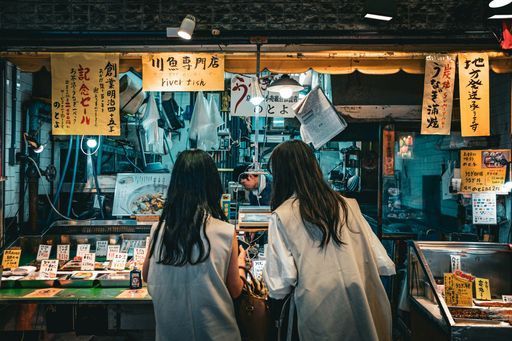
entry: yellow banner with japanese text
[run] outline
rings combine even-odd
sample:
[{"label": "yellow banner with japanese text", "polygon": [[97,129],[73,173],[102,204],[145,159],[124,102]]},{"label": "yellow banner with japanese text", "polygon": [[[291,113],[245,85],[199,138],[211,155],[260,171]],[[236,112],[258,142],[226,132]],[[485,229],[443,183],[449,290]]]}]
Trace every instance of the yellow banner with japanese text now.
[{"label": "yellow banner with japanese text", "polygon": [[451,130],[451,125],[455,71],[455,59],[449,55],[431,55],[426,57],[423,100],[422,111],[422,119],[421,134],[449,135]]},{"label": "yellow banner with japanese text", "polygon": [[489,73],[489,62],[488,55],[484,53],[459,53],[458,58],[460,107],[461,115],[461,132],[462,136],[490,136],[490,105],[489,96],[490,92]]},{"label": "yellow banner with japanese text", "polygon": [[119,95],[119,55],[112,53],[55,53],[51,55],[52,72],[52,135],[101,135],[120,136]]},{"label": "yellow banner with japanese text", "polygon": [[467,193],[490,192],[501,192],[506,176],[506,168],[508,160],[510,160],[510,150],[503,149],[497,150],[462,150],[460,155],[461,165],[461,191]]},{"label": "yellow banner with japanese text", "polygon": [[156,53],[142,55],[143,91],[224,91],[224,55],[213,53]]}]

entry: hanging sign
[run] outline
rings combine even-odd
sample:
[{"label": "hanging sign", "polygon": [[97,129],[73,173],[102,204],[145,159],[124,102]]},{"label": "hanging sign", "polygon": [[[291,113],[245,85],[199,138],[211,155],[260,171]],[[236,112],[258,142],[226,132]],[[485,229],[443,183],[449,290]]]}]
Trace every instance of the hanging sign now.
[{"label": "hanging sign", "polygon": [[453,99],[455,72],[455,60],[449,55],[432,55],[426,57],[424,88],[422,111],[422,121],[421,134],[449,135],[451,130],[451,123]]},{"label": "hanging sign", "polygon": [[393,129],[384,128],[383,133],[383,176],[394,176],[394,160],[395,152],[394,154],[395,146],[395,133]]},{"label": "hanging sign", "polygon": [[11,249],[6,249],[3,253],[2,261],[2,265],[3,269],[14,269],[18,267],[19,265],[22,250],[19,248],[13,248]]},{"label": "hanging sign", "polygon": [[143,91],[224,91],[224,55],[213,53],[156,53],[142,55],[143,83]]},{"label": "hanging sign", "polygon": [[101,135],[120,136],[119,96],[119,79],[118,75],[119,63],[119,55],[102,53],[57,53],[51,55],[52,87],[52,135]]},{"label": "hanging sign", "polygon": [[473,224],[497,224],[497,216],[496,197],[496,193],[472,193],[472,210]]},{"label": "hanging sign", "polygon": [[458,57],[459,82],[461,119],[461,128],[462,136],[490,136],[490,112],[489,89],[489,62],[488,55],[484,53],[460,53]]},{"label": "hanging sign", "polygon": [[293,94],[289,99],[284,99],[277,94],[266,90],[267,85],[260,83],[260,86],[265,100],[258,105],[255,105],[250,102],[251,82],[251,77],[237,74],[231,78],[231,87],[230,112],[231,116],[253,116],[257,113],[263,117],[295,117],[295,113],[292,107],[298,103],[299,99],[298,94]]},{"label": "hanging sign", "polygon": [[461,191],[466,193],[489,192],[500,192],[505,181],[507,160],[510,160],[510,150],[502,149],[496,150],[462,150],[460,155],[461,165]]}]

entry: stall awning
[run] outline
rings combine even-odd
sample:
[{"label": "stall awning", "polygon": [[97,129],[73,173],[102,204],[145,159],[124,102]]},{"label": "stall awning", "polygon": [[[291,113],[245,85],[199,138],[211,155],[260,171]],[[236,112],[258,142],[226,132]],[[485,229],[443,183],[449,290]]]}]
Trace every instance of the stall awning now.
[{"label": "stall awning", "polygon": [[[365,74],[381,75],[392,74],[402,71],[412,74],[424,74],[424,64],[425,56],[432,54],[431,52],[401,52],[379,51],[324,51],[322,52],[310,52],[290,53],[270,52],[261,54],[261,70],[266,69],[275,73],[300,73],[312,69],[320,73],[335,74],[348,74],[358,71]],[[0,52],[0,56],[10,61],[26,72],[36,72],[44,68],[51,70],[50,53],[44,52]],[[225,54],[225,71],[234,73],[251,74],[255,72],[256,66],[256,53],[244,53],[230,52]],[[491,61],[491,69],[497,73],[512,73],[512,58],[501,52],[491,51],[481,51],[488,53]],[[122,73],[132,68],[141,72],[141,57],[143,53],[125,53],[120,53],[120,67]]]}]

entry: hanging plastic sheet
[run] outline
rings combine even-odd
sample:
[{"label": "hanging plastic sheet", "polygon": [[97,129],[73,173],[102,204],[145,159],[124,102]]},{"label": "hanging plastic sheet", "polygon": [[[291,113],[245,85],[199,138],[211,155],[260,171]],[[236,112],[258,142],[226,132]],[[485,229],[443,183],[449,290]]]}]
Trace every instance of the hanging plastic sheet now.
[{"label": "hanging plastic sheet", "polygon": [[145,132],[146,151],[148,152],[160,154],[164,154],[163,143],[163,139],[164,133],[163,129],[158,127],[158,121],[160,117],[158,108],[153,94],[150,94],[147,103],[145,107],[143,119],[142,126]]},{"label": "hanging plastic sheet", "polygon": [[189,134],[189,138],[197,141],[197,147],[204,150],[214,150],[218,149],[218,141],[217,128],[224,124],[218,107],[212,96],[209,102],[207,101],[202,92],[199,92],[195,104],[194,111],[192,115]]}]

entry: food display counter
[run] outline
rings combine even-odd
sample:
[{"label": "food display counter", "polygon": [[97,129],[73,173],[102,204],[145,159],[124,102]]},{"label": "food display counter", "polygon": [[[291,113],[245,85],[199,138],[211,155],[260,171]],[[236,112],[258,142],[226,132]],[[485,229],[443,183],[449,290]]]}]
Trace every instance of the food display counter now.
[{"label": "food display counter", "polygon": [[508,301],[512,291],[512,250],[510,244],[446,242],[411,242],[409,249],[408,280],[411,311],[411,322],[412,340],[512,340],[512,302]]},{"label": "food display counter", "polygon": [[[151,333],[155,324],[151,299],[145,286],[139,289],[130,289],[130,272],[135,267],[141,270],[140,255],[136,257],[137,252],[145,249],[151,223],[144,223],[133,221],[93,221],[80,224],[58,223],[41,236],[22,236],[3,251],[2,258],[8,250],[21,250],[19,267],[15,269],[3,268],[0,292],[0,331],[69,330],[80,332],[93,330],[95,334],[103,332],[108,333],[114,331],[118,333],[123,330],[140,332],[146,330]],[[90,269],[82,269],[81,257],[77,257],[78,249],[88,247],[90,254],[95,254]],[[48,276],[42,270],[44,260],[37,260],[38,255],[51,260],[58,260],[57,274]],[[49,254],[42,255],[40,245],[52,245]],[[69,253],[68,257],[56,254],[67,249]],[[121,256],[121,261],[114,264],[116,259],[106,260]],[[104,322],[98,324],[94,321],[102,317]],[[58,247],[62,245],[69,245],[63,249]]]}]

